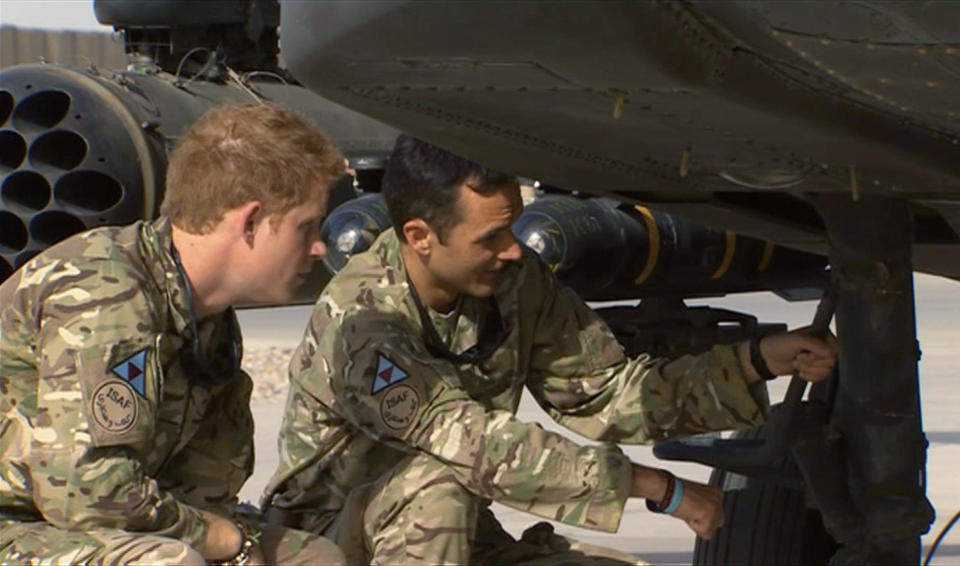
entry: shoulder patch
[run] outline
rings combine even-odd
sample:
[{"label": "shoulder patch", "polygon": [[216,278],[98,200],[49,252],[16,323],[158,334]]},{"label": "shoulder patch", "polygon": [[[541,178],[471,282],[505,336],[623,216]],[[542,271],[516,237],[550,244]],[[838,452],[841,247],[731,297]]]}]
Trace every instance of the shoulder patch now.
[{"label": "shoulder patch", "polygon": [[131,429],[137,421],[138,413],[138,401],[131,386],[127,382],[116,380],[110,380],[103,383],[94,391],[90,409],[95,425],[108,434],[118,434],[123,433]]},{"label": "shoulder patch", "polygon": [[382,398],[380,404],[380,415],[384,423],[389,427],[396,430],[404,430],[411,424],[420,407],[420,398],[415,389],[407,384],[401,384],[390,388]]},{"label": "shoulder patch", "polygon": [[145,390],[144,373],[145,369],[147,348],[143,348],[111,368],[112,372],[130,385],[141,397],[145,396]]},{"label": "shoulder patch", "polygon": [[408,378],[409,374],[394,363],[381,354],[378,355],[377,369],[373,381],[371,394],[375,394]]}]

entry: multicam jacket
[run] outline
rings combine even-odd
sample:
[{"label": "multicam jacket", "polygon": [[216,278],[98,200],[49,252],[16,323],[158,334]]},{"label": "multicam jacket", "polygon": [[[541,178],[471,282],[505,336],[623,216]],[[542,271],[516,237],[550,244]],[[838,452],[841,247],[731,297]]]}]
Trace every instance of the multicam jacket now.
[{"label": "multicam jacket", "polygon": [[[59,527],[73,529],[114,528],[172,537],[198,547],[207,530],[197,508],[231,515],[239,488],[253,469],[252,420],[248,405],[251,386],[249,377],[228,361],[221,369],[226,380],[201,379],[185,369],[180,350],[193,344],[185,282],[172,257],[169,223],[162,219],[153,224],[140,222],[124,228],[100,228],[72,237],[35,257],[0,287],[0,520],[45,521]],[[232,310],[199,324],[200,352],[212,360],[223,359],[224,348],[236,349],[231,361],[239,361],[239,339]]]},{"label": "multicam jacket", "polygon": [[[725,346],[670,362],[643,356],[630,360],[601,319],[557,279],[532,251],[526,249],[522,261],[508,269],[494,294],[506,328],[506,340],[489,358],[477,364],[457,364],[431,354],[425,346],[420,316],[410,291],[395,233],[391,230],[383,233],[368,251],[353,258],[319,297],[304,337],[290,364],[291,384],[280,439],[280,466],[264,493],[263,504],[276,510],[288,524],[317,532],[331,524],[352,488],[374,481],[409,453],[427,453],[446,463],[460,484],[476,496],[577,526],[616,531],[630,487],[631,463],[613,443],[642,443],[714,430],[753,426],[763,422],[764,412],[746,385],[733,350]],[[463,296],[453,315],[429,314],[443,342],[455,353],[476,344],[479,321],[484,321],[490,300]],[[524,386],[553,419],[586,437],[608,442],[586,447],[514,417]]]}]

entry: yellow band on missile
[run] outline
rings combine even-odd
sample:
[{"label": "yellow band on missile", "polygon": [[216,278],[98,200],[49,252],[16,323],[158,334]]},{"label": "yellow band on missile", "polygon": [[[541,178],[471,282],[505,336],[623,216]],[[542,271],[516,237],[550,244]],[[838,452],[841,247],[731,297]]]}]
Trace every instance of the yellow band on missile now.
[{"label": "yellow band on missile", "polygon": [[647,260],[643,269],[634,282],[639,285],[646,281],[652,273],[658,261],[660,245],[660,237],[658,227],[652,214],[648,208],[636,204],[635,208],[642,216],[647,229],[648,235],[649,248]]},{"label": "yellow band on missile", "polygon": [[758,272],[762,272],[766,270],[770,263],[773,255],[774,249],[774,244],[769,241],[765,243],[764,251],[757,269]]},{"label": "yellow band on missile", "polygon": [[711,277],[713,279],[718,279],[724,276],[732,263],[736,247],[736,234],[733,232],[728,230],[726,233],[726,244],[724,256],[719,266],[715,272]]}]

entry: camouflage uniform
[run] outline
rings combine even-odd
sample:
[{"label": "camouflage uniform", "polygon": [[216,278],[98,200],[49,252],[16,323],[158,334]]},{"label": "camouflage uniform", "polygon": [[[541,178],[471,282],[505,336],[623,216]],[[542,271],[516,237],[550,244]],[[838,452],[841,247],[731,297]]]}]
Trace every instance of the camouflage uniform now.
[{"label": "camouflage uniform", "polygon": [[[558,280],[531,250],[505,273],[494,294],[507,330],[503,344],[484,362],[459,365],[432,355],[424,344],[420,319],[408,283],[393,230],[383,233],[368,252],[354,257],[320,296],[304,338],[290,363],[291,383],[280,441],[280,466],[262,499],[271,516],[292,525],[333,536],[351,561],[367,559],[379,564],[417,563],[518,562],[539,558],[557,564],[557,554],[574,563],[593,552],[575,552],[545,524],[528,531],[517,544],[498,525],[486,505],[491,500],[570,525],[615,532],[631,487],[631,464],[614,443],[642,443],[708,431],[754,426],[764,421],[764,410],[743,379],[733,348],[724,346],[668,363],[645,356],[630,360],[600,318]],[[474,344],[490,301],[463,296],[450,316],[429,313],[441,339],[456,353]],[[524,386],[552,418],[572,430],[603,443],[587,447],[514,418]]]},{"label": "camouflage uniform", "polygon": [[[182,276],[173,259],[168,221],[160,220],[155,224],[139,223],[123,228],[101,228],[77,235],[37,256],[0,286],[0,498],[0,563],[66,562],[204,563],[198,552],[208,528],[198,509],[233,516],[239,490],[253,466],[252,417],[249,408],[252,380],[229,361],[239,362],[239,338],[232,309],[197,326],[205,359],[230,360],[213,369],[228,377],[222,380],[199,379],[185,367],[180,350],[191,345],[190,310]],[[307,533],[270,531],[282,554],[309,546],[324,552],[332,544]],[[223,348],[235,349],[236,356],[223,356]]]}]

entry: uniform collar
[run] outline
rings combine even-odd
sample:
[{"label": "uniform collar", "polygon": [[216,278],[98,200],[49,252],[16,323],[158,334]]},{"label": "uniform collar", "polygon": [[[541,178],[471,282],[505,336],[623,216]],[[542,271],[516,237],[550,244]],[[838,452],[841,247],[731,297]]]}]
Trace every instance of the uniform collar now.
[{"label": "uniform collar", "polygon": [[191,310],[185,286],[189,284],[185,275],[178,267],[172,254],[172,245],[171,225],[168,218],[161,216],[152,223],[143,223],[140,230],[141,234],[142,250],[146,264],[158,286],[167,300],[169,313],[177,333],[182,335],[188,326]]},{"label": "uniform collar", "polygon": [[381,233],[374,242],[370,250],[379,258],[380,264],[384,267],[392,267],[398,271],[397,275],[401,276],[401,281],[407,281],[407,276],[400,249],[400,242],[393,228],[389,228]]},{"label": "uniform collar", "polygon": [[[503,343],[508,331],[497,302],[504,299],[504,291],[511,289],[515,283],[515,270],[512,265],[498,286],[494,297],[483,299],[466,296],[458,297],[454,319],[439,325],[444,331],[442,337],[437,329],[437,313],[421,303],[407,276],[400,250],[400,243],[393,229],[389,229],[379,236],[371,248],[383,269],[396,269],[395,277],[406,284],[407,292],[404,297],[423,336],[426,347],[435,355],[459,363],[476,363],[486,359]],[[460,338],[476,345],[468,346],[461,354],[450,351],[457,339],[458,322],[465,309],[475,314],[471,332],[466,332]],[[481,317],[483,328],[481,332]]]},{"label": "uniform collar", "polygon": [[[167,301],[170,320],[177,334],[196,344],[192,355],[197,359],[196,363],[204,365],[210,375],[219,374],[232,378],[242,356],[242,345],[238,323],[233,309],[229,308],[220,315],[196,322],[196,326],[191,329],[191,320],[195,320],[194,307],[191,303],[187,275],[178,264],[173,246],[170,220],[164,216],[151,223],[144,223],[141,227],[141,244],[145,262]],[[230,363],[232,367],[216,367],[221,359]],[[233,351],[218,350],[222,346]],[[211,343],[213,350],[209,350]]]}]

